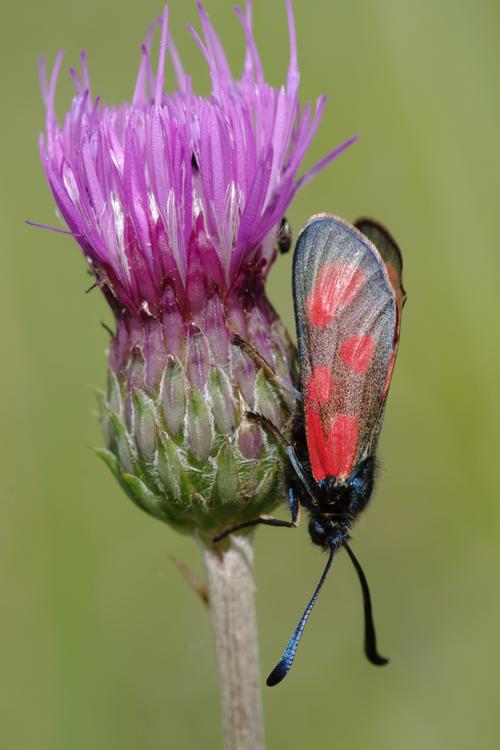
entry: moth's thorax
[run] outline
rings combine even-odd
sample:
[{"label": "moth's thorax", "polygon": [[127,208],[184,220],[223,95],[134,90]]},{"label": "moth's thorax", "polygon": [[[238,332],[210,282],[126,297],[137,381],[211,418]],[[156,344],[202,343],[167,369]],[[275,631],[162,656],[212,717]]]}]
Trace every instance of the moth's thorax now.
[{"label": "moth's thorax", "polygon": [[325,510],[330,507],[335,508],[335,513],[346,514],[351,517],[355,517],[366,505],[372,493],[374,481],[375,463],[374,457],[370,456],[357,464],[349,476],[344,481],[333,476],[327,477],[317,484],[319,491],[318,501],[321,509]]},{"label": "moth's thorax", "polygon": [[348,537],[350,528],[361,511],[366,507],[373,490],[376,461],[374,456],[369,456],[358,462],[347,478],[343,479],[333,476],[328,476],[319,482],[313,480],[305,433],[303,410],[299,407],[295,413],[292,431],[293,444],[298,457],[315,490],[314,502],[293,472],[289,473],[289,481],[310,516],[309,531],[313,543],[323,547],[340,546]]},{"label": "moth's thorax", "polygon": [[316,502],[308,506],[310,514],[309,532],[313,543],[323,547],[340,546],[348,537],[351,526],[361,511],[366,507],[373,490],[374,481],[375,461],[374,457],[369,457],[358,463],[350,475],[346,480],[341,481],[335,477],[327,477],[316,485],[318,490]]}]

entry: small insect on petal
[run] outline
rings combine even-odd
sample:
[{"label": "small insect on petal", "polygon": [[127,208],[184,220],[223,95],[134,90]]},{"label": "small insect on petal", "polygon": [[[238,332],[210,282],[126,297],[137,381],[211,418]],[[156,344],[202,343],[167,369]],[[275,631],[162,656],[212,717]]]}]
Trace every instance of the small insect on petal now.
[{"label": "small insect on petal", "polygon": [[366,282],[365,272],[354,263],[345,262],[341,264],[337,263],[325,264],[319,270],[314,288],[308,297],[306,303],[307,312],[311,323],[316,326],[323,327],[328,325],[333,319],[337,310],[348,306]]},{"label": "small insect on petal", "polygon": [[291,247],[292,243],[292,231],[291,226],[286,217],[283,217],[281,222],[276,241],[277,247],[280,253],[284,254],[288,253]]}]

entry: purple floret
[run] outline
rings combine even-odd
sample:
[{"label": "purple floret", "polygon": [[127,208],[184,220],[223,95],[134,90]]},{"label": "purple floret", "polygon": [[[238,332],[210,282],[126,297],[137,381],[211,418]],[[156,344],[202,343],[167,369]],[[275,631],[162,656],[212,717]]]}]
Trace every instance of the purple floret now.
[{"label": "purple floret", "polygon": [[[62,53],[58,54],[49,82],[41,62],[41,86],[46,109],[46,130],[39,140],[43,165],[60,213],[90,263],[100,285],[117,314],[160,316],[175,300],[183,315],[196,319],[196,309],[215,288],[223,298],[248,284],[249,275],[263,282],[275,255],[275,238],[281,219],[297,190],[356,139],[346,141],[300,178],[296,176],[321,119],[326,98],[320,96],[313,110],[308,103],[302,110],[298,101],[299,76],[293,15],[290,0],[286,0],[290,40],[290,60],[286,84],[276,89],[266,83],[251,28],[251,3],[245,13],[236,9],[246,40],[246,54],[241,80],[233,79],[222,45],[201,3],[197,3],[204,40],[189,28],[209,67],[213,93],[207,98],[195,95],[168,30],[168,7],[162,14],[160,50],[155,74],[150,51],[154,27],[150,27],[144,43],[132,101],[117,107],[105,105],[91,94],[85,54],[81,59],[81,76],[70,70],[77,92],[61,126],[53,106]],[[177,77],[177,91],[167,94],[164,90],[165,55],[170,54]]]}]

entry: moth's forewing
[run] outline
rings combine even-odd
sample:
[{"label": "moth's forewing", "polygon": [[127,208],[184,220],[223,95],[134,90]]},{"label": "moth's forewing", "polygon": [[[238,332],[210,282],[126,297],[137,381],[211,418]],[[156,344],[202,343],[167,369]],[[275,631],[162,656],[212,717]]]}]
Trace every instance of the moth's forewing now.
[{"label": "moth's forewing", "polygon": [[394,352],[394,334],[397,329],[396,296],[380,254],[373,244],[359,231],[341,219],[325,214],[311,219],[298,238],[293,262],[293,287],[307,442],[312,473],[316,481],[332,475],[345,480],[357,463],[371,452],[385,396],[388,377]]}]

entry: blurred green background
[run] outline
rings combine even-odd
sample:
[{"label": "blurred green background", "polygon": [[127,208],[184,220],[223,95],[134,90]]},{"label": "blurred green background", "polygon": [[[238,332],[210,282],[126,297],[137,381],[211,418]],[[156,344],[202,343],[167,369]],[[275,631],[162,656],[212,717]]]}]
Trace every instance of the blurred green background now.
[{"label": "blurred green background", "polygon": [[[361,214],[374,215],[389,226],[404,249],[407,299],[401,345],[379,452],[383,466],[374,502],[355,530],[354,545],[371,581],[381,651],[392,659],[385,671],[368,666],[361,651],[362,618],[358,584],[345,556],[340,556],[311,620],[292,674],[279,689],[263,689],[268,748],[430,749],[499,748],[500,517],[497,476],[499,433],[499,293],[500,251],[494,218],[498,211],[500,107],[499,0],[356,0],[295,2],[304,101],[326,92],[330,100],[309,163],[355,132],[362,139],[300,194],[288,214],[296,232],[312,212],[331,211],[352,219]],[[202,570],[197,546],[134,508],[90,448],[101,443],[91,386],[104,384],[106,335],[99,322],[112,319],[98,293],[83,294],[89,283],[84,262],[71,239],[26,227],[23,219],[54,223],[53,205],[37,157],[37,139],[43,120],[36,73],[38,54],[66,50],[65,72],[83,47],[88,51],[94,92],[115,103],[131,95],[144,27],[161,11],[158,3],[32,1],[5,6],[2,21],[1,262],[2,367],[1,408],[2,442],[0,730],[1,746],[18,750],[216,748],[221,745],[215,664],[208,616],[172,566],[173,555]],[[262,529],[256,537],[256,578],[263,675],[273,666],[324,564],[309,541],[305,524],[297,534]],[[270,81],[278,85],[287,71],[288,43],[283,2],[255,0],[255,31]],[[197,19],[194,4],[171,0],[172,25],[185,63],[206,92],[207,79],[200,56],[183,24]],[[228,0],[210,0],[207,5],[237,70],[242,62],[242,39]],[[272,299],[293,331],[289,256],[275,268],[268,288]],[[59,112],[68,104],[70,89],[66,73],[59,89]]]}]

